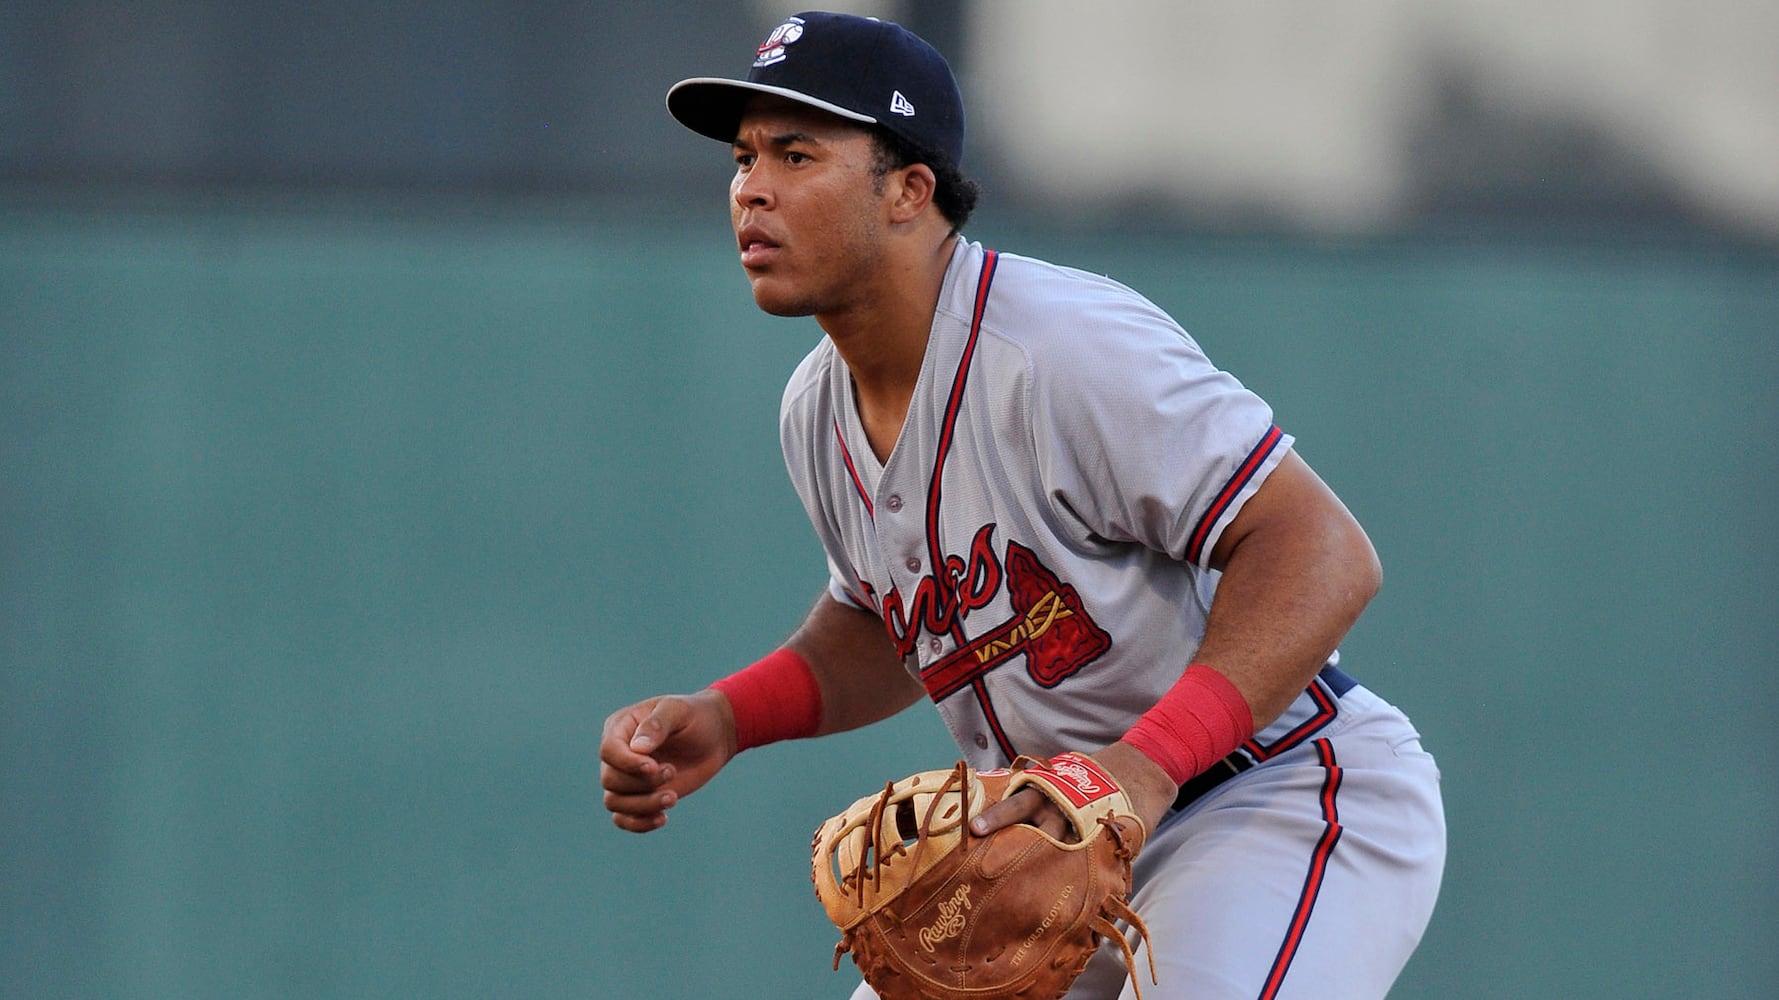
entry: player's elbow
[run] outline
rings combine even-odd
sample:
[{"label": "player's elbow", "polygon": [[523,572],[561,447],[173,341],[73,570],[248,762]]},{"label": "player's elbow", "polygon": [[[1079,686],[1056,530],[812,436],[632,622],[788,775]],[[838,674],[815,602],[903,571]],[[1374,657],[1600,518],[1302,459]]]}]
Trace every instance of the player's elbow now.
[{"label": "player's elbow", "polygon": [[1379,594],[1382,588],[1384,579],[1382,564],[1375,550],[1367,545],[1370,556],[1364,563],[1365,571],[1362,589],[1363,603],[1367,604]]},{"label": "player's elbow", "polygon": [[1356,612],[1364,608],[1381,590],[1383,583],[1383,567],[1379,556],[1364,529],[1348,516],[1344,530],[1343,548],[1348,587]]}]

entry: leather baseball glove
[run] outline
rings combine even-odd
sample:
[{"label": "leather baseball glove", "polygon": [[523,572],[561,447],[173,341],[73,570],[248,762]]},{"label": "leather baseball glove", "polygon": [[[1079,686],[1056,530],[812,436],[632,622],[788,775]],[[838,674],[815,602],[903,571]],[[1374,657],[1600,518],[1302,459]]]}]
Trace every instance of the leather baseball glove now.
[{"label": "leather baseball glove", "polygon": [[[843,935],[833,961],[849,951],[864,977],[883,1000],[946,1000],[995,997],[1050,1000],[1063,996],[1104,938],[1117,942],[1135,984],[1133,950],[1111,921],[1123,919],[1148,940],[1147,929],[1126,901],[1131,885],[1131,863],[1147,836],[1122,789],[1091,758],[1068,752],[1047,762],[1021,756],[1010,769],[974,772],[961,761],[951,769],[921,772],[887,785],[881,793],[864,797],[817,829],[812,845],[812,875],[818,897]],[[968,832],[967,822],[993,803],[1028,786],[1042,792],[1068,818],[1074,832],[1060,841],[1029,824],[1014,824],[982,838]]]}]

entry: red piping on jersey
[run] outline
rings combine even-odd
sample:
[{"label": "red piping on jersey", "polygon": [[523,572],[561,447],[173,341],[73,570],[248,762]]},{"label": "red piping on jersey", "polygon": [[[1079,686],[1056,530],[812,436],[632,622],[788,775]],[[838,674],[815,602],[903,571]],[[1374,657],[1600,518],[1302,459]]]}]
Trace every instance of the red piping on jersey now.
[{"label": "red piping on jersey", "polygon": [[[996,251],[986,249],[978,281],[969,333],[959,361],[942,423],[929,486],[926,523],[929,548],[929,570],[947,607],[958,605],[955,582],[948,579],[946,558],[939,535],[939,522],[943,471],[954,436],[956,422],[962,403],[968,376],[984,315],[987,298],[999,257]],[[951,631],[955,640],[961,644],[964,640],[961,625],[954,616]]]},{"label": "red piping on jersey", "polygon": [[1000,749],[1010,762],[1016,759],[1018,755],[1003,728],[994,709],[982,677],[978,676],[971,682],[980,707],[992,733]]},{"label": "red piping on jersey", "polygon": [[833,424],[836,440],[839,445],[845,466],[870,518],[874,523],[874,505],[858,473],[836,417]]},{"label": "red piping on jersey", "polygon": [[1248,484],[1283,437],[1283,431],[1275,425],[1270,427],[1262,439],[1244,460],[1216,497],[1193,531],[1185,553],[1185,562],[1195,564],[1200,562],[1204,546],[1213,528],[1227,511],[1235,499]]},{"label": "red piping on jersey", "polygon": [[1314,744],[1319,761],[1325,772],[1320,798],[1324,829],[1314,848],[1306,878],[1284,939],[1260,995],[1260,1000],[1271,1000],[1277,996],[1301,943],[1320,890],[1324,882],[1329,862],[1343,831],[1339,821],[1336,798],[1343,779],[1342,769],[1338,766],[1329,739],[1318,739]]},{"label": "red piping on jersey", "polygon": [[[957,609],[961,599],[957,592],[957,581],[950,577],[948,562],[939,535],[942,478],[955,430],[998,259],[997,251],[985,250],[975,295],[969,333],[956,370],[942,423],[929,485],[926,524],[929,552],[929,571],[939,598],[947,609]],[[970,682],[978,704],[999,748],[1009,762],[1017,758],[1017,752],[1001,725],[982,677],[978,675]],[[961,616],[950,615],[952,638],[961,646],[966,643]]]}]

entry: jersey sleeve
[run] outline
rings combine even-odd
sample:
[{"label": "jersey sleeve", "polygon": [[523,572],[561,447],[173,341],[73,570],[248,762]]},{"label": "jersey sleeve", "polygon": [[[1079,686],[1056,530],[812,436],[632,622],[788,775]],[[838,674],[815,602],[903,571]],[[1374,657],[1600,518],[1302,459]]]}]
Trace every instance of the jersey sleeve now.
[{"label": "jersey sleeve", "polygon": [[1072,518],[1098,539],[1142,544],[1204,568],[1219,536],[1290,449],[1293,439],[1276,426],[1269,405],[1230,374],[1216,368],[1186,332],[1157,307],[1133,293],[1099,299],[1071,322],[1070,357],[1034,357],[1032,403],[1034,445],[1047,498],[1061,517]]},{"label": "jersey sleeve", "polygon": [[843,574],[831,556],[828,561],[830,576],[827,589],[829,594],[835,601],[844,605],[848,605],[875,615],[877,611],[869,605],[842,582]]}]

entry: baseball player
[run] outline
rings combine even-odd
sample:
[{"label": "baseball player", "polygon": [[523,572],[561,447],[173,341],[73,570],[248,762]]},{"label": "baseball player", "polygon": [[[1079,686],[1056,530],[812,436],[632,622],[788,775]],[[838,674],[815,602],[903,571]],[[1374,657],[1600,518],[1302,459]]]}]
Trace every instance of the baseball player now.
[{"label": "baseball player", "polygon": [[[781,649],[696,693],[651,698],[610,715],[600,745],[605,804],[619,828],[648,832],[743,749],[853,729],[930,699],[971,767],[1004,767],[1016,757],[1084,751],[1125,788],[1151,835],[1135,864],[1132,904],[1147,926],[1159,982],[1147,997],[1383,997],[1421,937],[1436,899],[1446,849],[1438,770],[1406,717],[1338,667],[1337,645],[1381,584],[1379,562],[1361,526],[1304,461],[1266,403],[1212,363],[1176,322],[1137,293],[1104,277],[983,247],[961,236],[977,191],[961,173],[965,116],[946,60],[914,34],[875,19],[811,12],[786,19],[758,48],[745,79],[686,79],[669,91],[668,110],[686,127],[730,145],[735,165],[728,198],[739,258],[758,307],[777,316],[813,316],[826,335],[790,377],[780,408],[783,459],[829,561],[826,591]],[[1021,792],[976,817],[977,834],[1021,821],[1063,833],[1053,805]],[[1123,969],[1103,947],[1067,995],[1078,1000],[1129,995]]]}]

